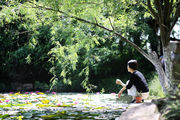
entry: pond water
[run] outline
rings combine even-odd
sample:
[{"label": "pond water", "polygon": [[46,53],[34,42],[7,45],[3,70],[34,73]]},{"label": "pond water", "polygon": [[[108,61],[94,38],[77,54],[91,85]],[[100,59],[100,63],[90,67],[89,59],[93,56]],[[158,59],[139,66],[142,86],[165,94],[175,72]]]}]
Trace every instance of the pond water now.
[{"label": "pond water", "polygon": [[108,94],[104,94],[96,93],[92,94],[72,93],[56,93],[54,92],[46,94],[41,92],[31,93],[25,92],[27,93],[20,94],[22,93],[0,94],[0,119],[9,120],[15,119],[20,120],[54,120],[58,119],[59,120],[67,119],[71,120],[88,119],[109,119],[114,120],[118,118],[121,114],[123,112],[127,109],[130,98],[127,96],[122,96],[121,99],[118,99],[116,94],[114,93]]}]

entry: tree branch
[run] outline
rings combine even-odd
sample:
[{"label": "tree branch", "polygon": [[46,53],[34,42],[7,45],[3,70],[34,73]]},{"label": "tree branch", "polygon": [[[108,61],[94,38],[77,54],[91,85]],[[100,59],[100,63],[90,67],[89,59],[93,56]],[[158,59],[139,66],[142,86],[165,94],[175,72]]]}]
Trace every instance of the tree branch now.
[{"label": "tree branch", "polygon": [[[154,16],[150,9],[148,9],[147,10],[147,6],[149,8],[148,3],[147,4],[143,2],[141,2],[138,0],[136,0],[137,5],[138,4],[141,4],[143,8],[144,7],[147,11],[149,11],[151,14],[155,19],[157,23],[159,23],[158,19],[158,15],[154,10]],[[151,5],[152,11],[153,9]]]},{"label": "tree branch", "polygon": [[170,16],[173,10],[173,0],[171,0],[169,6],[169,12],[168,16]]},{"label": "tree branch", "polygon": [[170,1],[168,0],[163,1],[165,2],[164,5],[164,18],[166,18],[170,20],[170,13],[169,15],[170,9]]},{"label": "tree branch", "polygon": [[31,6],[34,8],[42,8],[44,9],[53,11],[58,12],[65,15],[66,16],[70,18],[73,18],[82,22],[87,23],[93,25],[94,25],[108,31],[113,33],[118,36],[124,41],[126,42],[134,48],[139,52],[146,58],[151,62],[154,64],[154,63],[151,57],[139,47],[135,44],[129,40],[124,37],[119,33],[106,27],[96,23],[92,22],[76,16],[70,15],[69,14],[65,12],[60,10],[56,10],[51,8],[46,8],[48,7],[41,6],[37,4],[30,2],[31,3],[37,7]]},{"label": "tree branch", "polygon": [[162,7],[160,0],[156,0],[154,1],[157,8],[159,17],[159,21],[160,25],[163,24],[164,24],[163,12]]},{"label": "tree branch", "polygon": [[18,35],[27,33],[34,32],[32,31],[24,31],[22,32],[17,32],[16,34]]},{"label": "tree branch", "polygon": [[147,0],[147,5],[150,11],[156,20],[159,22],[159,16],[158,15],[152,7],[151,2],[150,0]]}]

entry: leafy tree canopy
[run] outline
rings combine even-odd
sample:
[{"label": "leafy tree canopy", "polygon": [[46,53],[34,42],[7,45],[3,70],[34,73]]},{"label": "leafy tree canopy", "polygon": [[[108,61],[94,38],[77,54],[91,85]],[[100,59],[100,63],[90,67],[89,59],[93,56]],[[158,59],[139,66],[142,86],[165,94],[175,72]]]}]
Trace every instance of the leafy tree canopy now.
[{"label": "leafy tree canopy", "polygon": [[[103,65],[113,60],[111,59],[128,59],[135,55],[134,50],[129,47],[128,44],[124,43],[121,38],[114,36],[114,32],[109,32],[103,29],[96,27],[95,25],[104,26],[120,33],[141,47],[142,49],[147,50],[147,46],[146,45],[148,36],[154,33],[145,22],[144,16],[150,17],[146,14],[146,10],[142,7],[137,5],[135,1],[117,1],[119,2],[111,1],[94,1],[90,0],[84,1],[75,0],[71,1],[60,0],[56,1],[48,0],[41,0],[37,2],[29,1],[21,1],[20,3],[16,1],[4,2],[1,8],[1,29],[7,29],[2,34],[2,46],[6,46],[1,54],[4,57],[2,63],[8,64],[9,63],[18,63],[14,68],[26,65],[35,66],[41,66],[52,74],[52,82],[55,86],[60,79],[65,83],[70,84],[78,79],[87,90],[90,90],[89,82],[89,78],[94,74],[97,75],[101,70],[105,73],[112,70],[103,68]],[[85,20],[95,24],[85,24],[81,21],[78,20],[78,15]],[[9,71],[12,67],[10,66],[3,68]],[[129,55],[129,58],[124,56]]]}]

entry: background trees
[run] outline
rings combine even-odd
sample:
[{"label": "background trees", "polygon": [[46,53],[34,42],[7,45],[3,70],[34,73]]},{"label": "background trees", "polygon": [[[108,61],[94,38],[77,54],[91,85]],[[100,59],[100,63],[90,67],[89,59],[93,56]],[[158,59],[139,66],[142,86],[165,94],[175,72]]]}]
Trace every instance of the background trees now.
[{"label": "background trees", "polygon": [[[170,85],[170,80],[174,80],[171,72],[178,73],[178,58],[176,62],[176,71],[173,70],[170,57],[170,36],[174,33],[173,28],[179,17],[180,4],[178,0],[130,0],[132,1],[124,0],[119,1],[115,0],[56,0],[40,0],[38,1],[24,0],[18,1],[8,0],[4,1],[0,1],[0,57],[0,92],[11,90],[15,83],[20,83],[17,87],[25,83],[34,83],[34,89],[41,90],[48,90],[50,87],[54,90],[61,91],[69,91],[78,92],[95,90],[100,91],[104,87],[106,92],[116,92],[119,90],[114,81],[119,78],[125,81],[127,80],[126,64],[129,59],[137,59],[139,62],[139,68],[146,76],[146,78],[154,77],[152,64],[158,73],[161,84],[165,91]],[[178,112],[173,112],[179,110],[179,87],[169,95],[166,101],[170,101],[161,106],[169,105],[169,111],[163,113],[168,113],[166,118],[175,119],[179,117]],[[160,62],[158,57],[164,55],[165,65],[165,72]],[[157,84],[156,81],[148,81],[149,82]],[[179,40],[179,38],[174,38],[174,40]],[[179,80],[175,86],[179,85]]]},{"label": "background trees", "polygon": [[[153,20],[147,12],[143,2],[131,1],[116,1],[112,0],[93,1],[89,0],[85,1],[81,1],[77,0],[69,1],[60,0],[56,1],[50,1],[45,1],[31,2],[21,1],[20,3],[13,1],[3,3],[1,9],[1,39],[3,52],[1,52],[2,60],[2,76],[4,76],[15,81],[22,76],[21,81],[32,82],[38,80],[42,81],[46,78],[47,82],[51,78],[52,84],[56,85],[64,83],[75,85],[77,87],[72,87],[72,90],[78,88],[79,84],[88,90],[92,87],[91,84],[100,85],[103,81],[101,79],[114,76],[122,76],[126,70],[126,63],[129,59],[136,58],[140,63],[140,69],[148,72],[152,70],[152,65],[139,54],[135,49],[139,50],[147,58],[156,66],[158,63],[158,68],[162,69],[161,65],[157,57],[151,56],[144,52],[152,50],[158,52],[161,56],[161,51],[158,47],[160,42],[156,40],[157,36],[156,34],[158,26],[153,25]],[[164,78],[161,83],[164,87]],[[130,47],[127,43],[131,44],[134,48]],[[164,75],[164,73],[160,71],[160,75]],[[90,23],[85,25],[83,22]],[[110,83],[114,83],[112,79]],[[20,73],[19,77],[16,76]],[[127,42],[123,42],[124,39]]]},{"label": "background trees", "polygon": [[[172,30],[178,19],[179,15],[179,2],[175,0],[159,1],[161,0],[155,1],[149,1],[151,0],[143,1],[122,1],[106,0],[94,2],[90,0],[84,1],[75,1],[77,0],[67,2],[62,0],[56,1],[57,2],[47,0],[44,6],[42,5],[33,4],[37,7],[58,12],[68,17],[84,22],[97,26],[115,34],[128,43],[137,50],[145,57],[154,65],[159,77],[162,86],[165,92],[170,87],[171,81],[170,83],[171,75],[171,71],[170,56],[170,51],[171,51],[168,47],[170,39],[170,35]],[[135,9],[138,5],[139,8],[141,5],[147,10],[148,10],[155,19],[157,23],[160,27],[160,33],[163,52],[164,57],[165,61],[165,68],[166,72],[164,72],[164,71],[156,53],[157,52],[153,52],[147,53],[145,52],[132,41],[127,39],[127,37],[128,29],[122,29],[126,26],[133,28],[135,24],[135,19],[138,13]],[[93,17],[92,13],[98,14],[99,11],[99,16],[97,17]],[[81,9],[86,6],[87,6],[86,9]],[[92,9],[96,9],[95,13]],[[111,18],[113,18],[113,22],[112,23]],[[109,25],[107,22],[109,18]],[[51,8],[46,8],[49,6]],[[121,21],[121,24],[117,24],[120,23]],[[101,16],[104,15],[103,17]]]},{"label": "background trees", "polygon": [[41,14],[45,14],[45,12],[25,7],[21,4],[17,3],[15,4],[11,4],[7,5],[3,5],[1,11],[1,18],[0,33],[1,39],[0,37],[1,46],[0,44],[1,50],[0,54],[1,56],[1,74],[2,82],[6,83],[9,87],[10,88],[11,88],[10,83],[28,83],[36,81],[34,80],[44,81],[44,79],[50,79],[50,76],[47,71],[48,71],[49,66],[48,60],[48,56],[47,54],[51,46],[51,41],[49,41],[50,36],[51,37],[49,29],[51,27],[50,23],[43,21],[46,19],[44,18],[41,19],[39,18]]}]

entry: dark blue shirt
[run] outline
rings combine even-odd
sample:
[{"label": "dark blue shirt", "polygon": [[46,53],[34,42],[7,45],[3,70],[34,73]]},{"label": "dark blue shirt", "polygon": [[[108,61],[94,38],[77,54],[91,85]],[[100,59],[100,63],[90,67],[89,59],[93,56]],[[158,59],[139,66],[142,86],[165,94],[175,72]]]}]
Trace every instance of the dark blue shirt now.
[{"label": "dark blue shirt", "polygon": [[136,71],[131,74],[129,83],[128,84],[126,87],[128,89],[130,89],[132,86],[133,84],[135,86],[138,92],[143,92],[141,93],[146,92],[150,91],[149,90],[148,85],[145,78],[142,73],[136,70]]}]

